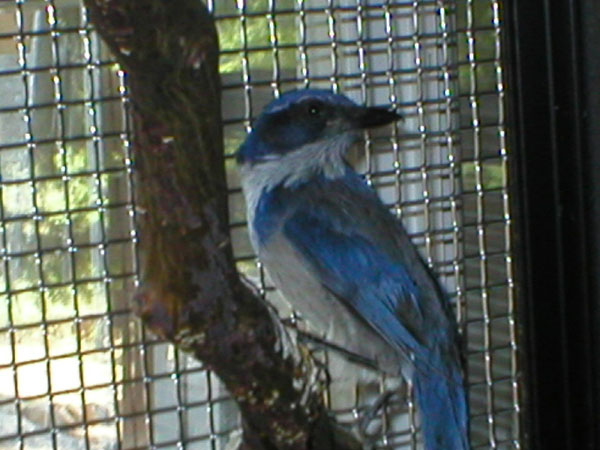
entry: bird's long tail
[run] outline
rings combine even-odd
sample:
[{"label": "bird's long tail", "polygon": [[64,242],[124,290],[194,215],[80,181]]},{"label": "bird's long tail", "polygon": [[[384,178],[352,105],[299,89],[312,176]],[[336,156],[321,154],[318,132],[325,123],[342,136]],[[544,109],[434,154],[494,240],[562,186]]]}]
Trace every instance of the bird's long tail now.
[{"label": "bird's long tail", "polygon": [[434,355],[425,363],[416,361],[413,382],[417,404],[420,411],[421,425],[424,436],[426,450],[466,450],[470,448],[468,438],[468,408],[465,388],[458,360],[446,360],[440,354]]}]

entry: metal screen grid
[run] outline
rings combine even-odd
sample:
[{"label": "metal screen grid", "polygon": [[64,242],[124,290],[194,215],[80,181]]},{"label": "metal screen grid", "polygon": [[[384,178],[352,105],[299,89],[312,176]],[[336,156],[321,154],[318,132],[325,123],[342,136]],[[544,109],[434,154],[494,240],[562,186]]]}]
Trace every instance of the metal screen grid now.
[{"label": "metal screen grid", "polygon": [[[422,155],[426,155],[426,141],[438,139],[452,143],[452,135],[448,132],[433,134],[425,131],[425,110],[432,105],[445,104],[445,114],[451,114],[450,89],[446,88],[447,98],[424,99],[420,82],[432,69],[421,62],[420,51],[424,45],[433,46],[434,38],[447,38],[447,34],[419,37],[419,15],[437,15],[436,3],[385,5],[382,15],[382,5],[336,5],[328,2],[321,7],[299,5],[300,27],[300,79],[294,71],[288,79],[282,76],[277,57],[278,40],[271,14],[267,16],[270,22],[269,31],[273,57],[272,70],[252,76],[251,53],[265,51],[264,42],[255,47],[248,44],[248,18],[254,15],[244,4],[239,5],[238,11],[225,17],[239,22],[241,47],[232,50],[241,54],[241,86],[235,82],[229,84],[229,89],[242,89],[247,116],[230,121],[248,126],[257,108],[254,104],[263,104],[282,90],[303,86],[331,87],[346,92],[359,91],[361,103],[367,100],[367,86],[378,85],[385,88],[384,101],[406,109],[406,113],[416,117],[419,131],[406,138]],[[425,216],[424,229],[414,237],[423,241],[429,261],[433,262],[431,255],[431,242],[441,238],[432,235],[441,233],[429,224],[429,211],[448,201],[448,197],[434,199],[428,195],[428,188],[420,188],[422,198],[416,201],[402,201],[400,193],[403,176],[406,183],[421,183],[425,186],[441,176],[454,177],[454,156],[449,164],[440,164],[444,168],[450,168],[449,174],[435,174],[436,167],[424,160],[417,166],[402,166],[398,157],[400,136],[395,130],[392,139],[366,137],[366,175],[368,180],[381,189],[390,184],[394,189],[394,209],[399,213],[414,206],[417,211],[412,214]],[[370,72],[366,70],[363,30],[366,15],[372,22],[374,16],[385,21],[385,35],[378,40],[379,48],[373,49],[387,56],[386,69]],[[408,406],[409,420],[402,428],[393,430],[386,426],[391,422],[384,417],[382,445],[416,443],[413,403],[409,400]],[[361,395],[357,391],[354,404],[335,407],[336,396],[329,394],[328,399],[343,420],[363,409],[373,398],[372,392]],[[400,104],[395,94],[396,78],[403,76],[418,85],[417,101]],[[417,64],[415,69],[394,69],[393,46],[399,45],[415,51]],[[393,35],[392,14],[406,17],[416,30],[407,35]],[[326,37],[309,43],[310,27],[306,23],[312,16],[326,24]],[[323,48],[327,54],[324,63],[328,65],[323,76],[309,71],[310,51],[322,58]],[[357,53],[358,72],[340,73],[340,60],[353,52]],[[391,143],[395,162],[384,170],[374,169],[376,160],[380,160],[382,155],[375,154],[388,151]],[[341,39],[338,32],[346,23],[357,27],[358,41]],[[247,258],[253,261],[254,257],[246,239],[246,231],[241,231],[237,250],[249,252]],[[254,275],[265,291],[269,291],[263,272]],[[444,81],[449,84],[448,65],[446,61]],[[457,243],[458,230],[454,227],[452,242]],[[456,213],[456,202],[450,196],[451,209]],[[240,206],[239,224],[243,224],[244,214]],[[455,259],[451,261],[456,272],[458,264]],[[246,267],[246,273],[252,275],[251,268]],[[260,89],[269,86],[266,94]],[[237,145],[232,145],[230,150],[234,151]],[[447,43],[442,47],[447,50]],[[416,105],[416,112],[411,108]]]},{"label": "metal screen grid", "polygon": [[[25,94],[17,104],[0,104],[0,115],[18,114],[27,128],[0,129],[0,160],[2,207],[0,212],[6,309],[0,310],[0,382],[13,388],[0,392],[0,448],[224,448],[232,431],[237,430],[236,408],[218,380],[194,361],[146,333],[129,312],[127,300],[137,282],[136,230],[125,78],[88,25],[86,16],[75,1],[18,1],[1,6],[0,20],[14,13],[15,27],[0,28],[0,43],[13,42],[15,66],[0,61],[0,83],[12,76],[19,77]],[[501,54],[501,19],[499,2],[355,2],[331,1],[210,2],[221,35],[226,149],[231,155],[265,102],[279,93],[295,87],[333,87],[360,102],[395,105],[407,118],[403,126],[366,136],[363,157],[356,157],[358,166],[411,231],[416,242],[449,289],[467,336],[474,448],[519,448],[519,407],[508,199]],[[231,193],[232,235],[241,270],[256,277],[266,295],[281,306],[284,317],[292,314],[270,289],[263,273],[257,268],[245,234],[243,209],[233,159],[226,161]],[[383,416],[379,445],[396,448],[417,446],[414,404],[395,401]],[[339,401],[352,386],[334,383],[326,398],[342,421],[350,421],[374,396],[373,386],[354,384],[352,405]],[[35,99],[36,75],[49,77],[51,97]],[[27,53],[36,40],[46,40],[50,61]],[[40,306],[36,316],[22,322],[15,311],[32,302]],[[76,374],[76,385],[58,384],[60,364]],[[28,271],[14,261],[26,260],[33,273],[31,286],[15,286]],[[69,297],[70,312],[54,318],[55,303]],[[71,348],[53,350],[61,328]],[[38,392],[24,390],[22,379],[39,379]],[[493,38],[493,52],[483,57],[478,44]],[[399,64],[395,53],[411,52],[413,64]],[[403,85],[416,85],[415,98],[403,97]],[[47,120],[57,125],[47,137],[39,128]],[[61,199],[47,211],[46,190]],[[63,57],[61,51],[75,44],[80,54]],[[442,56],[433,64],[425,59],[432,48]],[[87,155],[83,164],[76,158],[72,143]],[[82,130],[71,124],[75,115],[85,117]],[[406,33],[395,25],[404,19],[413,29]],[[64,265],[56,280],[52,257]],[[481,74],[493,67],[493,87]],[[90,372],[103,372],[103,380],[91,382]],[[322,353],[335,367],[335,351]],[[425,17],[432,18],[439,29],[432,32]],[[439,96],[430,96],[431,83],[437,83]],[[45,20],[34,24],[35,11],[42,12]],[[24,340],[37,351],[33,356],[25,351]],[[31,239],[22,239],[29,226],[34,230]],[[376,392],[389,381],[378,378]],[[382,23],[374,38],[371,24]],[[50,218],[59,216],[65,221],[55,225]],[[59,231],[44,231],[48,222]],[[346,39],[350,27],[357,38]],[[90,297],[97,299],[97,305],[87,305]],[[407,411],[408,420],[395,420]],[[37,301],[22,295],[37,294]],[[440,124],[431,127],[431,116]]]},{"label": "metal screen grid", "polygon": [[[468,72],[468,84],[462,89],[461,112],[461,133],[468,139],[463,139],[463,163],[472,173],[471,179],[463,173],[463,180],[469,179],[464,187],[465,235],[465,268],[468,312],[466,326],[469,345],[469,365],[472,423],[474,443],[479,431],[482,446],[494,448],[507,447],[520,448],[519,433],[519,379],[515,319],[515,288],[513,276],[511,248],[511,218],[508,193],[508,170],[509,156],[506,145],[506,132],[504,106],[505,96],[502,63],[502,39],[501,11],[499,2],[490,2],[491,21],[481,21],[481,5],[470,0],[465,3],[464,29],[465,60],[459,61]],[[478,46],[484,37],[488,39],[488,49],[478,50]]]},{"label": "metal screen grid", "polygon": [[[6,312],[2,334],[10,340],[10,356],[2,367],[4,374],[11,370],[14,398],[2,399],[4,427],[8,428],[1,441],[11,448],[60,448],[95,447],[104,439],[119,440],[119,428],[111,425],[119,415],[118,402],[120,384],[115,375],[117,355],[124,347],[116,343],[114,325],[127,311],[113,308],[113,287],[135,278],[136,266],[122,267],[115,272],[110,261],[132,241],[129,236],[116,237],[107,232],[106,223],[130,208],[130,198],[107,194],[108,185],[115,186],[113,178],[128,173],[128,167],[106,167],[100,155],[110,137],[120,138],[119,132],[104,133],[99,125],[98,110],[110,100],[98,98],[95,82],[99,71],[111,62],[98,63],[93,54],[86,18],[79,26],[60,27],[54,2],[43,4],[17,2],[2,11],[4,20],[13,13],[16,30],[3,35],[15,40],[18,66],[11,70],[1,70],[3,84],[19,90],[15,78],[21,78],[20,105],[2,105],[6,124],[20,114],[25,125],[2,135],[2,219]],[[76,72],[87,93],[76,95],[64,82]],[[81,54],[73,61],[63,47],[73,38],[79,40]],[[75,143],[88,152],[86,161],[75,163]],[[76,6],[59,12],[66,21],[72,16],[80,17],[80,9]],[[74,116],[82,113],[87,130],[72,126]],[[86,219],[94,221],[94,233],[82,233]],[[85,339],[100,328],[104,342]],[[33,227],[33,246],[26,250],[17,247],[30,245],[27,227]],[[68,345],[57,345],[59,336],[69,334]],[[86,302],[81,299],[88,296],[103,298],[102,302]],[[41,61],[29,47],[46,51]],[[12,170],[15,162],[27,167],[24,171]],[[7,231],[12,222],[17,223],[21,230]],[[47,98],[41,101],[35,95],[44,90]],[[96,377],[93,372],[99,363],[102,369]],[[42,127],[51,129],[45,136]],[[28,273],[30,268],[38,278]],[[65,308],[56,307],[65,302]]]},{"label": "metal screen grid", "polygon": [[[449,9],[439,8],[440,2],[382,4],[321,2],[323,7],[299,5],[300,53],[300,71],[289,78],[283,76],[277,65],[278,39],[271,26],[270,44],[273,56],[273,71],[260,77],[252,74],[251,53],[267,50],[264,44],[255,47],[247,43],[247,19],[256,13],[240,3],[237,13],[243,44],[234,50],[241,54],[241,84],[231,83],[230,88],[243,90],[247,115],[239,121],[248,127],[256,113],[265,102],[261,88],[269,86],[268,99],[287,88],[302,86],[332,87],[345,93],[360,92],[353,97],[359,101],[369,101],[367,91],[375,86],[388,84],[391,88],[386,102],[401,108],[407,116],[416,115],[418,132],[393,129],[392,142],[385,138],[377,150],[372,148],[373,141],[367,136],[365,141],[366,161],[365,176],[382,192],[387,186],[386,174],[394,173],[396,191],[391,207],[399,214],[409,215],[411,211],[425,216],[425,225],[413,234],[416,243],[424,247],[424,255],[442,276],[455,278],[454,292],[459,320],[466,328],[473,381],[473,442],[475,447],[519,447],[519,409],[514,312],[514,293],[510,241],[510,215],[507,190],[507,162],[503,105],[504,93],[501,62],[501,22],[499,2],[454,2]],[[392,9],[395,15],[407,15],[413,19],[414,29],[409,35],[392,35],[391,26],[385,26],[390,38],[387,51],[393,53],[405,38],[413,47],[416,68],[395,68],[389,63],[384,73],[380,67],[365,69],[365,43],[362,32],[365,14],[384,16],[388,24]],[[429,72],[443,79],[442,96],[433,99],[419,92],[416,101],[400,102],[394,90],[395,85],[404,82],[420,84]],[[401,165],[398,153],[416,147],[425,158],[430,152],[430,143],[440,138],[451,150],[457,141],[464,149],[459,156],[450,150],[447,161],[438,165],[425,159],[412,166]],[[440,132],[426,128],[424,117],[432,112],[425,107],[446,102],[445,112],[450,116],[458,109],[460,120],[459,128]],[[455,176],[455,168],[462,171],[459,193],[433,198],[428,191],[428,178]],[[330,56],[329,73],[314,75],[308,69],[309,49],[328,47]],[[306,19],[311,15],[319,15],[328,28],[328,39],[308,44]],[[422,64],[419,50],[433,41],[445,55],[440,65],[433,67]],[[449,228],[429,223],[429,214],[437,199],[452,212]],[[420,17],[427,14],[428,7],[439,16],[440,33],[428,34],[419,31]],[[346,11],[351,14],[347,21],[356,23],[358,38],[356,42],[344,41],[337,31]],[[404,201],[400,185],[415,182],[415,173],[422,183],[422,198]],[[354,74],[340,73],[340,56],[344,51],[358,54],[358,63]],[[437,241],[451,241],[454,247],[449,259],[437,254],[432,258],[431,244]],[[382,171],[370,164],[382,146],[395,157]],[[454,30],[446,23],[446,14],[454,17],[458,26]],[[448,55],[458,40],[458,60]],[[458,92],[453,91],[452,77],[459,78]],[[442,174],[435,172],[441,167],[452,169]],[[489,66],[493,68],[491,86],[488,77]],[[492,52],[482,56],[491,41]],[[265,282],[264,274],[258,273],[256,279]],[[376,79],[382,72],[388,80]],[[475,47],[483,41],[482,52]],[[226,18],[236,19],[234,12]],[[409,431],[415,431],[411,422]],[[262,284],[266,292],[269,285]]]}]

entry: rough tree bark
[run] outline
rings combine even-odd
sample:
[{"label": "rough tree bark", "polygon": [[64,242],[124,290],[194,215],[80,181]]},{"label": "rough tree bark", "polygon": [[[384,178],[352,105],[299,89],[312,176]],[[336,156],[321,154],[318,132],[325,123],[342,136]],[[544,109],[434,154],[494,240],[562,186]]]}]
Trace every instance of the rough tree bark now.
[{"label": "rough tree bark", "polygon": [[353,449],[361,447],[327,416],[318,388],[310,381],[315,372],[310,360],[295,348],[286,346],[280,328],[267,307],[240,278],[235,269],[228,231],[227,195],[223,157],[217,36],[212,18],[200,0],[85,0],[92,22],[128,74],[134,129],[134,152],[142,260],[142,286],[136,297],[142,319],[158,334],[191,352],[222,379],[241,408],[244,427],[243,449]]}]

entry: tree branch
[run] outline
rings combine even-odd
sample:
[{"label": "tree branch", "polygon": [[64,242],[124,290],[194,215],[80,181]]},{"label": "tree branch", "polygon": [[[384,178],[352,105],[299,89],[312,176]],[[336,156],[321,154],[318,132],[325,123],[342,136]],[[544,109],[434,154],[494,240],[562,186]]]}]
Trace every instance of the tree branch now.
[{"label": "tree branch", "polygon": [[142,260],[142,287],[136,296],[142,318],[153,331],[192,353],[221,378],[241,409],[244,427],[243,449],[355,449],[361,447],[330,420],[322,403],[318,382],[311,381],[316,372],[310,357],[287,342],[281,327],[255,292],[240,280],[235,268],[228,230],[227,191],[223,157],[217,36],[213,20],[199,0],[85,0],[92,21],[127,73],[133,117],[135,166]]}]

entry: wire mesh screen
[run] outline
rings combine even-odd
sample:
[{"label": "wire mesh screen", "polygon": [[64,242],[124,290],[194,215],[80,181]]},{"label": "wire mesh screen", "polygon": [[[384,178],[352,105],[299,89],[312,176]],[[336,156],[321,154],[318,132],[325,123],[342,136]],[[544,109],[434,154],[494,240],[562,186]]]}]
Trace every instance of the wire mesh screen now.
[{"label": "wire mesh screen", "polygon": [[[0,448],[153,448],[232,449],[240,426],[236,407],[217,378],[192,359],[147,333],[129,310],[129,299],[137,284],[135,201],[132,189],[134,162],[130,151],[127,88],[123,74],[90,26],[86,12],[77,1],[16,0],[0,3],[0,263],[0,353]],[[321,0],[208,2],[216,18],[221,41],[225,137],[230,198],[231,232],[240,270],[256,281],[292,326],[311,332],[271,287],[251,249],[245,227],[245,212],[233,155],[263,105],[286,90],[311,86],[335,89],[366,105],[394,105],[406,118],[395,127],[368,134],[351,159],[407,227],[428,263],[438,273],[454,304],[466,341],[472,423],[471,438],[474,448],[520,448],[518,374],[507,171],[510,156],[505,143],[501,2],[492,0],[420,1]],[[351,425],[381,390],[394,386],[407,393],[390,402],[371,428],[373,445],[380,448],[420,448],[415,407],[404,383],[347,361],[340,352],[320,345],[315,354],[328,364],[333,380],[325,400],[341,422]]]}]

